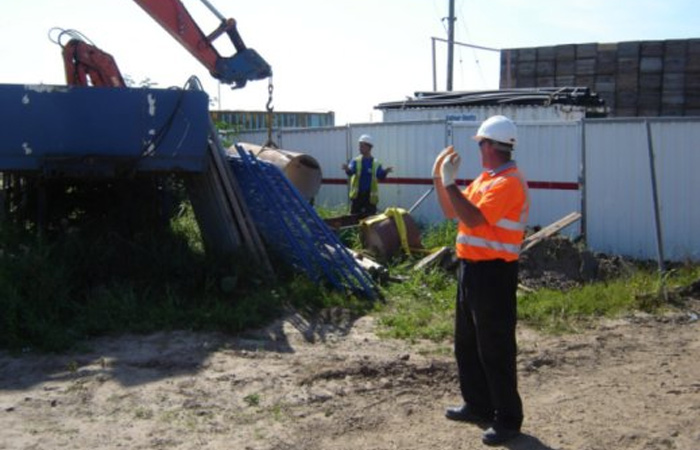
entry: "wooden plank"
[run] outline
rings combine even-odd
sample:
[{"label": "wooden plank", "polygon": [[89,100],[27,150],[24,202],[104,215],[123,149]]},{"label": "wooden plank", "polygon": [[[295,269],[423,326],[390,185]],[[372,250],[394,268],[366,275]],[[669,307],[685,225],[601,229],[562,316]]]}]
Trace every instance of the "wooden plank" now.
[{"label": "wooden plank", "polygon": [[664,52],[664,41],[643,41],[641,44],[641,50],[640,52],[641,56],[662,56]]},{"label": "wooden plank", "polygon": [[346,215],[333,217],[324,219],[324,222],[330,227],[337,230],[347,228],[355,227],[359,225],[360,218],[359,214],[351,215]]},{"label": "wooden plank", "polygon": [[546,238],[554,234],[569,225],[577,221],[581,218],[581,214],[577,212],[573,212],[551,224],[543,228],[539,231],[527,237],[523,242],[521,248],[521,253],[525,252]]},{"label": "wooden plank", "polygon": [[532,62],[536,61],[537,57],[537,48],[522,48],[517,50],[518,60],[519,63],[526,62]]},{"label": "wooden plank", "polygon": [[573,61],[576,56],[576,49],[575,45],[569,44],[561,45],[555,46],[554,53],[555,51],[555,58],[557,62],[566,61]]},{"label": "wooden plank", "polygon": [[572,61],[561,61],[557,60],[555,67],[555,73],[557,77],[568,76],[573,76],[575,72],[575,63]]},{"label": "wooden plank", "polygon": [[231,254],[241,246],[241,237],[230,209],[223,204],[221,187],[216,185],[210,167],[212,163],[208,160],[206,172],[199,174],[191,174],[184,176],[185,186],[197,220],[205,247],[207,251],[219,254]]},{"label": "wooden plank", "polygon": [[519,77],[534,77],[536,69],[536,62],[520,62],[516,68],[516,75]]},{"label": "wooden plank", "polygon": [[587,75],[592,76],[596,74],[596,58],[587,58],[585,59],[577,59],[575,62],[575,67],[574,72],[576,76],[583,75]]},{"label": "wooden plank", "polygon": [[451,248],[446,246],[434,252],[422,259],[414,266],[413,270],[417,271],[440,264],[445,255],[450,254]]},{"label": "wooden plank", "polygon": [[[213,138],[210,147],[210,154],[214,163],[215,173],[218,180],[224,191],[227,203],[233,211],[237,223],[243,237],[244,242],[254,258],[262,265],[267,275],[274,278],[274,271],[272,267],[268,256],[259,234],[252,220],[239,186],[225,162],[224,159],[225,152],[218,138]],[[217,132],[212,122],[212,135]]]},{"label": "wooden plank", "polygon": [[267,253],[246,205],[241,191],[224,157],[225,153],[217,134],[214,124],[210,120],[210,144],[208,148],[206,171],[201,174],[186,176],[185,183],[207,250],[223,255],[232,254],[240,247],[241,243],[245,245],[255,262],[261,265],[265,275],[274,278],[274,273]]},{"label": "wooden plank", "polygon": [[576,44],[575,49],[576,59],[579,60],[589,58],[595,58],[598,50],[598,43],[586,43],[584,44]]},{"label": "wooden plank", "polygon": [[645,56],[640,58],[640,62],[639,69],[640,73],[655,73],[659,74],[663,72],[663,58],[660,56]]},{"label": "wooden plank", "polygon": [[538,78],[545,77],[553,77],[555,74],[555,65],[554,61],[538,61],[536,64],[536,75]]},{"label": "wooden plank", "polygon": [[640,53],[640,49],[641,45],[639,41],[635,41],[633,42],[624,42],[618,43],[617,51],[619,57],[627,57],[638,58]]},{"label": "wooden plank", "polygon": [[389,275],[387,267],[379,263],[367,256],[357,252],[347,247],[345,248],[352,256],[358,265],[360,265],[373,279],[378,280],[385,280]]},{"label": "wooden plank", "polygon": [[536,47],[536,58],[538,62],[543,61],[554,61],[555,57],[555,47],[551,46],[547,46],[543,47]]}]

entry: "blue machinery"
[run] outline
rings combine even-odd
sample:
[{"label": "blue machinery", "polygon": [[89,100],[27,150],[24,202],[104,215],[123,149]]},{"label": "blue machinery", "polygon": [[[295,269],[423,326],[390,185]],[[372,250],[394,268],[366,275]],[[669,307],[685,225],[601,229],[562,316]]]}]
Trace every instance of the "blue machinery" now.
[{"label": "blue machinery", "polygon": [[79,174],[109,175],[126,168],[139,172],[201,172],[204,167],[209,129],[208,98],[204,92],[191,90],[76,87],[40,85],[0,85],[0,171],[37,171],[47,175]]},{"label": "blue machinery", "polygon": [[[213,161],[223,158],[221,146],[213,132],[208,110],[208,96],[199,90],[108,88],[35,85],[0,85],[0,171],[4,175],[26,176],[37,179],[69,177],[77,180],[98,177],[119,177],[149,174],[180,174],[192,176],[209,173]],[[238,149],[239,157],[228,157],[225,171],[232,173],[239,188],[244,211],[250,213],[254,227],[275,254],[316,282],[324,280],[337,289],[371,298],[377,297],[373,282],[335,235],[278,169]],[[200,190],[199,195],[218,195],[222,188]],[[215,184],[230,176],[211,177]],[[210,242],[219,236],[205,236]],[[210,214],[209,223],[219,216]],[[197,217],[201,227],[204,219]]]}]

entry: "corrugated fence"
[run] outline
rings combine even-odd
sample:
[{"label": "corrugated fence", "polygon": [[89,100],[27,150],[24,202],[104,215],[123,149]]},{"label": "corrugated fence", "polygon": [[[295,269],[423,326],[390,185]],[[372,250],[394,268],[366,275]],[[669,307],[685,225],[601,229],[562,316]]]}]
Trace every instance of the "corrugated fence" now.
[{"label": "corrugated fence", "polygon": [[[700,118],[610,120],[606,119],[571,122],[519,122],[519,144],[514,156],[530,183],[532,203],[529,226],[545,226],[574,211],[582,212],[582,220],[566,229],[568,235],[577,236],[583,233],[591,250],[643,259],[656,259],[661,251],[667,261],[700,261],[700,209],[697,198],[700,193],[700,178],[694,174],[700,164]],[[324,183],[314,204],[344,212],[347,208],[347,180],[340,166],[357,154],[357,140],[362,133],[371,134],[375,141],[374,155],[386,166],[394,166],[394,172],[380,186],[380,209],[392,206],[408,209],[432,186],[431,171],[434,158],[447,145],[454,145],[463,157],[460,177],[463,184],[473,179],[482,170],[476,144],[471,139],[479,123],[435,121],[366,124],[353,124],[343,127],[275,131],[273,138],[279,148],[306,153],[317,159],[322,168]],[[444,220],[434,195],[430,194],[411,214],[419,223],[432,224]],[[267,140],[267,133],[260,132],[240,135],[237,141],[261,144]]]}]

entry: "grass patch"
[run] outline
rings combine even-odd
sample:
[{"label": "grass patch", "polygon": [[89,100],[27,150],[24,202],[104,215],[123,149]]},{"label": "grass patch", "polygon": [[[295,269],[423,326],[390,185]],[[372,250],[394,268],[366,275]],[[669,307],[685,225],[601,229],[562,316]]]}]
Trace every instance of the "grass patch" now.
[{"label": "grass patch", "polygon": [[[656,314],[662,313],[678,305],[677,297],[672,293],[700,279],[700,265],[687,265],[671,270],[662,278],[647,265],[641,264],[633,269],[632,273],[613,280],[592,283],[566,291],[543,289],[526,293],[518,293],[518,316],[521,323],[546,333],[560,333],[575,332],[582,325],[598,318],[612,318],[638,311]],[[382,335],[407,339],[427,339],[438,341],[452,338],[457,279],[454,275],[436,270],[426,273],[410,274],[405,282],[390,285],[386,289],[387,303],[378,308],[376,312],[383,327]],[[665,298],[663,294],[662,283],[670,294]]]},{"label": "grass patch", "polygon": [[629,275],[605,282],[597,282],[564,292],[545,289],[522,295],[518,301],[519,316],[525,323],[539,329],[551,332],[564,332],[573,331],[579,323],[602,317],[614,317],[637,311],[652,313],[662,313],[674,305],[663,297],[662,283],[670,292],[687,285],[700,278],[700,267],[689,265],[670,270],[662,279],[657,272],[642,264]]},{"label": "grass patch", "polygon": [[544,289],[520,296],[518,300],[518,318],[528,325],[538,329],[555,333],[574,331],[579,321],[600,317],[610,317],[634,310],[634,297],[623,280],[606,283],[598,283],[564,292],[548,289]]},{"label": "grass patch", "polygon": [[426,228],[422,233],[422,242],[425,248],[430,249],[438,248],[446,246],[452,247],[455,243],[457,234],[457,225],[455,221],[449,220]]},{"label": "grass patch", "polygon": [[456,283],[453,276],[440,270],[432,271],[411,273],[404,282],[390,284],[386,289],[387,303],[378,307],[377,312],[380,324],[384,327],[381,334],[385,336],[412,340],[421,339],[427,339],[439,341],[452,336],[454,303],[456,292]]},{"label": "grass patch", "polygon": [[[0,227],[0,348],[16,352],[31,350],[49,352],[71,350],[90,337],[129,332],[140,333],[169,330],[217,331],[236,333],[266,325],[291,307],[308,317],[326,309],[342,308],[355,316],[372,312],[378,319],[382,336],[411,340],[426,339],[438,342],[452,338],[457,280],[455,274],[439,269],[415,272],[411,269],[420,256],[397,259],[390,267],[391,276],[403,280],[380,287],[385,301],[372,304],[360,298],[350,297],[281,268],[276,268],[281,280],[274,285],[261,279],[245,253],[223,261],[211,258],[205,253],[192,209],[185,204],[165,229],[125,236],[112,229],[70,231],[51,238],[3,222]],[[671,291],[700,279],[700,266],[685,265],[672,269],[661,279],[652,268],[641,266],[617,280],[591,284],[567,291],[540,290],[519,296],[519,317],[526,325],[552,332],[572,331],[583,321],[598,317],[609,317],[637,310],[657,312],[671,305],[662,294],[661,284]],[[455,245],[456,226],[453,221],[448,221],[423,231],[422,242],[429,249]],[[360,249],[357,228],[341,232],[341,240],[351,248]],[[327,211],[321,215],[336,216],[338,211]]]},{"label": "grass patch", "polygon": [[124,236],[115,230],[74,231],[50,239],[5,223],[0,228],[0,347],[15,352],[31,350],[46,352],[64,351],[91,337],[128,332],[143,333],[166,330],[220,331],[234,333],[264,325],[291,306],[311,314],[320,309],[339,306],[366,312],[370,306],[363,300],[343,295],[299,276],[279,270],[280,280],[276,285],[262,280],[245,253],[223,260],[209,257],[204,253],[200,235],[191,208],[183,207],[167,229]]},{"label": "grass patch", "polygon": [[[647,263],[641,263],[633,266],[631,272],[622,274],[619,278],[585,285],[566,291],[543,289],[518,295],[518,315],[521,322],[538,330],[551,333],[574,332],[583,323],[602,317],[614,317],[637,311],[660,313],[674,306],[674,294],[664,297],[662,286],[671,293],[700,279],[700,266],[691,264],[679,265],[660,277],[654,266]],[[415,273],[410,270],[413,260],[392,267],[392,273],[404,279],[402,283],[393,283],[385,288],[386,302],[375,310],[383,329],[381,333],[386,336],[413,340],[418,339],[443,340],[452,338],[457,280],[455,274],[436,269],[428,272]],[[453,245],[456,229],[454,222],[447,221],[424,231],[422,240],[427,249]]]}]

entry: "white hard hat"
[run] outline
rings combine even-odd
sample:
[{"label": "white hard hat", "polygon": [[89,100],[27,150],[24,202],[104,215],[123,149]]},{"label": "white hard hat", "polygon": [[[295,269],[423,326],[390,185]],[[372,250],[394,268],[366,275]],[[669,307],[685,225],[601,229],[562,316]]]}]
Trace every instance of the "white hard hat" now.
[{"label": "white hard hat", "polygon": [[371,146],[373,146],[373,137],[367,134],[363,134],[363,136],[362,134],[358,140],[358,143],[365,143]]},{"label": "white hard hat", "polygon": [[501,115],[497,115],[489,118],[482,123],[473,139],[477,141],[488,139],[513,146],[515,147],[517,140],[517,132],[516,125],[507,117]]}]

